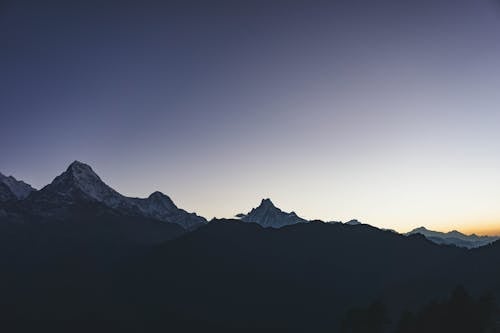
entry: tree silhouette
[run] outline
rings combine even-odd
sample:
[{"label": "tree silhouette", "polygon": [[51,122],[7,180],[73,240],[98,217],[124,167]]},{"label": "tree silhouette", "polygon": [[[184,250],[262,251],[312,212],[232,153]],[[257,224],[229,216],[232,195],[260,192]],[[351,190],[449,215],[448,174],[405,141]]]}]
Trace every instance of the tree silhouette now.
[{"label": "tree silhouette", "polygon": [[489,293],[482,296],[477,300],[470,296],[464,288],[460,286],[454,289],[449,299],[441,303],[437,302],[432,302],[423,307],[416,315],[407,312],[403,313],[396,329],[396,333],[415,333],[419,332],[434,333],[452,332],[457,333],[484,333],[495,332],[495,310],[496,308],[493,296]]},{"label": "tree silhouette", "polygon": [[387,311],[385,306],[381,301],[377,301],[365,308],[354,308],[348,311],[341,324],[341,333],[383,333],[390,322],[387,315]]}]

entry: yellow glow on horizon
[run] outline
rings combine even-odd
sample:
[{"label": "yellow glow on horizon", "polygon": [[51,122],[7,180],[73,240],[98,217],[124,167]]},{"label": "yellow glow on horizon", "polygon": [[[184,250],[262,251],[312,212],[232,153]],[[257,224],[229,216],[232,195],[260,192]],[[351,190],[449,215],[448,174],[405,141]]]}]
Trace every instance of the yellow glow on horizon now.
[{"label": "yellow glow on horizon", "polygon": [[500,236],[500,222],[495,222],[497,223],[488,223],[480,224],[474,227],[464,227],[462,232],[466,234],[471,234],[473,233],[477,235],[498,236]]}]

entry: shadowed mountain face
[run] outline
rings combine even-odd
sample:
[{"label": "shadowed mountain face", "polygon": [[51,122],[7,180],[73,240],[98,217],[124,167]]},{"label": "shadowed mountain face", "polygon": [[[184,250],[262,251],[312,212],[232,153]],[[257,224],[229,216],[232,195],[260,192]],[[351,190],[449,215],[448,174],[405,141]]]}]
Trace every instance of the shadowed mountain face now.
[{"label": "shadowed mountain face", "polygon": [[18,181],[18,180],[11,176],[7,177],[0,173],[0,202],[4,201],[19,200],[25,198],[32,192],[36,190],[30,186],[22,181]]},{"label": "shadowed mountain face", "polygon": [[1,182],[0,183],[0,202],[10,201],[12,200],[16,200],[16,198],[7,185]]},{"label": "shadowed mountain face", "polygon": [[294,213],[296,212],[287,213],[282,211],[274,205],[270,199],[263,199],[258,207],[253,209],[247,214],[239,214],[238,216],[242,221],[247,222],[256,223],[264,227],[280,228],[281,227],[298,223],[304,223],[309,221],[301,218]]},{"label": "shadowed mountain face", "polygon": [[499,239],[499,237],[489,236],[478,236],[474,234],[470,235],[466,235],[459,232],[455,230],[447,233],[433,231],[429,230],[424,227],[419,227],[407,233],[406,235],[421,234],[430,240],[438,244],[453,245],[460,247],[469,248],[469,249],[484,246],[493,242]]}]

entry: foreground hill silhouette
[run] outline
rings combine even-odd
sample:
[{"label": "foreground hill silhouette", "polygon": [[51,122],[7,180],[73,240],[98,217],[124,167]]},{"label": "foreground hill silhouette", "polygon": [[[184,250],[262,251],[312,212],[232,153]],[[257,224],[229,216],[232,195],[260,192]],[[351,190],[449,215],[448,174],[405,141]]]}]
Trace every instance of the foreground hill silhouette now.
[{"label": "foreground hill silhouette", "polygon": [[136,296],[140,304],[160,304],[166,299],[175,306],[169,308],[176,316],[224,323],[233,321],[238,325],[262,328],[274,326],[288,329],[321,331],[328,327],[332,329],[338,324],[338,315],[350,306],[380,298],[389,303],[393,312],[402,307],[410,307],[447,293],[457,284],[463,283],[474,290],[496,287],[493,280],[477,274],[492,274],[499,278],[499,268],[492,262],[476,262],[478,256],[499,257],[500,247],[496,244],[485,249],[481,253],[437,245],[420,236],[406,237],[364,225],[351,226],[339,224],[311,223],[288,226],[278,230],[261,228],[257,225],[225,220],[216,222],[157,248],[133,271],[137,273],[130,284],[144,286]]},{"label": "foreground hill silhouette", "polygon": [[[456,285],[463,285],[474,297],[490,290],[493,298],[500,299],[500,242],[469,250],[455,246],[439,245],[418,234],[406,236],[353,221],[345,224],[303,220],[292,213],[284,213],[267,200],[239,220],[213,220],[209,223],[203,218],[178,208],[167,196],[157,192],[144,199],[125,197],[108,186],[86,164],[75,162],[50,184],[38,191],[9,179],[9,192],[5,187],[0,205],[0,283],[3,287],[0,299],[0,318],[24,323],[36,321],[26,331],[41,330],[40,325],[55,320],[104,320],[111,325],[106,331],[122,331],[123,327],[137,330],[191,331],[338,332],[349,309],[383,303],[392,326],[378,326],[392,331],[403,311],[414,312],[429,301],[444,298]],[[426,316],[420,321],[413,321],[413,326],[429,322]],[[383,307],[375,306],[376,313]]]},{"label": "foreground hill silhouette", "polygon": [[[203,328],[223,330],[271,331],[278,330],[294,331],[335,332],[339,330],[341,317],[351,307],[370,303],[377,298],[384,301],[391,317],[397,318],[403,309],[412,309],[431,300],[445,295],[458,284],[462,284],[474,293],[491,290],[498,295],[500,244],[496,243],[476,250],[437,245],[418,235],[408,237],[366,225],[350,225],[315,222],[294,224],[280,229],[264,228],[256,224],[232,220],[218,220],[173,240],[142,251],[120,251],[119,260],[111,254],[117,247],[100,245],[94,249],[94,243],[76,244],[72,247],[60,240],[62,248],[32,243],[32,238],[19,238],[15,241],[17,248],[2,253],[3,264],[10,261],[9,274],[1,276],[2,284],[9,286],[0,301],[2,317],[10,319],[98,319],[130,321],[145,329],[153,327],[167,330],[188,329],[194,331]],[[25,258],[36,258],[36,253],[45,248],[53,248],[41,261],[30,264]],[[116,258],[103,263],[101,258]],[[21,250],[17,257],[11,255]]]}]

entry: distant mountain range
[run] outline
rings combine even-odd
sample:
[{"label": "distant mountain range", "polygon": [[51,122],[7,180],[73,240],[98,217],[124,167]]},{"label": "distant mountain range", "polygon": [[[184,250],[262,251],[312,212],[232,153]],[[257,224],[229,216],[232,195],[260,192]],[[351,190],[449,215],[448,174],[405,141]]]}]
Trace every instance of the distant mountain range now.
[{"label": "distant mountain range", "polygon": [[28,185],[12,178],[1,178],[0,184],[6,184],[12,192],[3,191],[4,202],[10,202],[12,205],[4,205],[7,214],[11,212],[11,217],[21,221],[28,216],[37,216],[56,219],[67,219],[69,211],[73,208],[84,203],[94,203],[108,209],[109,213],[134,217],[146,218],[179,225],[187,230],[194,228],[207,222],[204,218],[178,208],[169,197],[160,192],[154,192],[147,198],[131,198],[122,195],[104,183],[89,165],[75,161],[60,175],[55,178],[51,183],[40,190],[36,191]]},{"label": "distant mountain range", "polygon": [[406,235],[420,234],[424,236],[428,239],[438,244],[453,245],[460,247],[469,248],[475,248],[487,245],[494,242],[500,238],[495,236],[479,236],[474,234],[470,235],[466,235],[455,230],[447,233],[433,231],[429,230],[424,227],[419,227],[407,233]]},{"label": "distant mountain range", "polygon": [[105,184],[89,165],[76,161],[48,185],[38,191],[11,176],[0,178],[0,285],[4,286],[0,300],[0,319],[17,320],[23,323],[35,318],[33,331],[48,320],[103,320],[110,324],[120,320],[126,323],[117,332],[130,325],[138,331],[235,332],[339,332],[341,317],[353,306],[363,306],[380,299],[388,305],[393,321],[402,311],[444,296],[459,284],[476,293],[488,290],[500,300],[500,267],[496,264],[500,255],[500,242],[491,237],[469,236],[456,232],[440,233],[418,228],[405,235],[352,220],[345,223],[335,222],[309,221],[292,212],[284,212],[267,199],[246,214],[239,214],[237,219],[214,219],[208,222],[202,217],[178,208],[168,196],[156,191],[147,198],[132,198],[124,196]]},{"label": "distant mountain range", "polygon": [[[145,219],[158,222],[177,225],[186,231],[195,229],[207,223],[205,218],[178,208],[168,196],[160,192],[155,192],[146,198],[137,198],[127,197],[119,193],[102,181],[89,165],[75,161],[62,174],[58,176],[49,184],[38,191],[24,182],[9,176],[0,175],[0,220],[14,222],[22,222],[49,220],[66,221],[82,214],[82,209],[86,210],[87,215],[92,213],[110,215],[117,217],[124,216],[130,221],[134,219]],[[263,199],[258,207],[245,214],[241,213],[235,216],[240,220],[249,223],[256,223],[266,228],[279,228],[300,223],[312,222],[299,216],[294,212],[285,212],[275,206],[270,199]],[[437,232],[421,227],[411,231],[405,235],[421,234],[434,243],[469,248],[480,247],[494,242],[500,237],[465,235],[457,231],[446,233]],[[351,226],[363,225],[358,220],[354,219],[344,223]],[[87,205],[97,205],[98,209],[87,209],[80,207]]]}]

